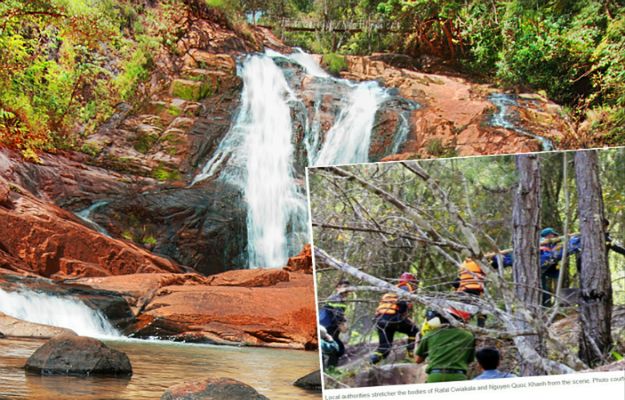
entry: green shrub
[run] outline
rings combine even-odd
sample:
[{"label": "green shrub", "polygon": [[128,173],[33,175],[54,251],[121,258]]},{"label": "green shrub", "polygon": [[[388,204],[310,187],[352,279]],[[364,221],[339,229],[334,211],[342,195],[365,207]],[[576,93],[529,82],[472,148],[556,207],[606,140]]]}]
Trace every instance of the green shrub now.
[{"label": "green shrub", "polygon": [[323,64],[330,73],[334,75],[339,75],[343,71],[347,70],[348,66],[347,60],[344,56],[334,53],[328,53],[324,54],[322,60]]}]

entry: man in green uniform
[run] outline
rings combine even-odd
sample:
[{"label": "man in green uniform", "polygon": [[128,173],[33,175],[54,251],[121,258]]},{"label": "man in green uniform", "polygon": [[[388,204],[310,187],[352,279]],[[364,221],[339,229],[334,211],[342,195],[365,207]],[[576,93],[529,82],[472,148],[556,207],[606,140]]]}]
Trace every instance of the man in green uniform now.
[{"label": "man in green uniform", "polygon": [[[427,383],[457,381],[467,380],[467,372],[469,365],[475,358],[475,339],[472,333],[464,329],[451,326],[446,319],[436,312],[430,310],[425,314],[428,321],[438,318],[437,324],[441,323],[438,329],[432,330],[421,339],[416,352],[416,363],[422,363],[428,359],[428,365],[426,371],[428,375]],[[466,321],[470,318],[470,314],[450,308],[449,313],[461,321]]]}]

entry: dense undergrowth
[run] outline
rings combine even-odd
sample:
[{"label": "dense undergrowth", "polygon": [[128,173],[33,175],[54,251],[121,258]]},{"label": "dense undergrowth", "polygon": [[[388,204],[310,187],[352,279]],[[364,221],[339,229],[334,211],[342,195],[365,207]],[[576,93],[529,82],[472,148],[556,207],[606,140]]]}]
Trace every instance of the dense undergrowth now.
[{"label": "dense undergrowth", "polygon": [[[565,106],[573,120],[572,129],[581,146],[625,143],[625,0],[569,0],[507,0],[503,1],[483,0],[458,1],[422,0],[192,0],[193,5],[217,9],[232,22],[231,27],[244,33],[250,29],[244,23],[258,21],[273,25],[277,34],[293,44],[321,54],[328,70],[336,74],[346,67],[344,54],[370,54],[378,51],[404,53],[415,57],[432,56],[461,70],[497,81],[504,86],[544,91],[549,97]],[[184,28],[179,23],[181,8],[190,1],[163,0],[5,0],[0,3],[0,144],[18,149],[28,158],[37,160],[37,152],[75,147],[114,112],[120,102],[139,103],[147,94],[147,81],[155,65],[155,56],[161,52],[177,53],[176,43]],[[280,31],[285,19],[304,21],[319,27],[317,32]]]},{"label": "dense undergrowth", "polygon": [[90,134],[113,113],[117,104],[124,101],[135,103],[145,95],[144,83],[148,78],[154,65],[154,55],[163,50],[175,51],[177,32],[173,24],[177,10],[174,2],[161,1],[159,7],[152,7],[149,2],[114,0],[99,1],[87,0],[39,0],[35,1],[7,0],[0,3],[0,98],[0,143],[20,150],[25,157],[36,160],[38,150],[51,151],[76,147],[81,138]]}]

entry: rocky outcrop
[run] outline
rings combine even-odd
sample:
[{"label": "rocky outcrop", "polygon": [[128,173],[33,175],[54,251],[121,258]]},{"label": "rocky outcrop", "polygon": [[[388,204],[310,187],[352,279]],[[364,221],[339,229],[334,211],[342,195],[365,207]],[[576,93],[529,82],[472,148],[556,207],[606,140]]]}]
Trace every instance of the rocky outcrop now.
[{"label": "rocky outcrop", "polygon": [[232,186],[220,181],[209,180],[190,187],[168,188],[153,187],[144,189],[142,193],[125,193],[109,203],[94,215],[94,220],[106,228],[109,233],[116,237],[126,237],[149,248],[153,252],[167,256],[206,275],[218,273],[231,268],[242,268],[246,266],[246,211],[240,191]]},{"label": "rocky outcrop", "polygon": [[5,314],[0,312],[0,332],[7,336],[14,337],[39,338],[50,338],[62,334],[75,334],[74,332],[68,329],[64,328],[53,327],[48,325],[33,323],[14,318]]},{"label": "rocky outcrop", "polygon": [[[490,125],[490,119],[495,110],[495,106],[487,97],[498,90],[488,85],[471,82],[463,77],[432,73],[418,72],[414,66],[419,62],[409,63],[405,57],[399,57],[400,63],[394,62],[390,56],[373,55],[368,57],[352,56],[347,57],[348,69],[341,76],[358,81],[367,80],[378,80],[388,87],[397,88],[402,97],[415,101],[422,106],[412,112],[411,121],[411,133],[397,155],[386,157],[385,160],[397,160],[413,158],[461,155],[492,154],[512,153],[539,150],[540,146],[536,140],[508,129],[494,127]],[[566,125],[560,114],[558,106],[537,95],[520,95],[521,102],[519,124],[537,135],[557,141],[566,130]],[[381,124],[382,130],[377,135],[390,143],[393,133],[385,128],[394,124]]]},{"label": "rocky outcrop", "polygon": [[168,388],[161,397],[161,400],[268,400],[268,398],[262,395],[249,385],[230,378],[209,378],[202,380],[182,383]]},{"label": "rocky outcrop", "polygon": [[[143,272],[183,272],[182,268],[170,260],[156,256],[127,241],[118,240],[107,237],[86,227],[72,214],[54,205],[34,197],[23,188],[13,184],[11,198],[15,205],[13,209],[0,208],[0,218],[3,222],[0,226],[0,250],[12,257],[17,258],[35,274],[46,277],[67,277],[116,275]],[[9,184],[1,178],[5,185]]]},{"label": "rocky outcrop", "polygon": [[28,359],[25,366],[26,371],[49,375],[77,375],[90,376],[99,375],[128,376],[132,375],[132,368],[128,357],[122,352],[110,348],[97,339],[67,334],[62,334],[51,339],[33,353]]},{"label": "rocky outcrop", "polygon": [[296,256],[292,257],[288,259],[287,265],[284,269],[291,272],[300,272],[308,274],[313,274],[313,266],[311,248],[311,244],[306,244],[303,249],[301,253]]},{"label": "rocky outcrop", "polygon": [[293,385],[304,389],[321,392],[322,388],[321,379],[321,371],[317,370],[312,372],[309,374],[302,377],[295,381]]},{"label": "rocky outcrop", "polygon": [[115,276],[78,279],[75,284],[88,285],[97,290],[113,291],[124,297],[133,310],[137,321],[124,332],[135,337],[158,337],[195,342],[223,344],[235,344],[300,349],[312,349],[316,347],[315,312],[313,278],[310,274],[292,273],[278,269],[264,270],[241,270],[205,277],[195,274],[136,274],[129,276]]}]

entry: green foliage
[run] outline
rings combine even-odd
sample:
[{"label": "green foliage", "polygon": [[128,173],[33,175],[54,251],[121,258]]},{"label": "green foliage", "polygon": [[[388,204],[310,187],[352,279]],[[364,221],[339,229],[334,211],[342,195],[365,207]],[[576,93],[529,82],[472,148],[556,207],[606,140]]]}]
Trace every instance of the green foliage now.
[{"label": "green foliage", "polygon": [[346,60],[344,56],[334,53],[324,54],[322,60],[323,64],[330,73],[335,75],[339,75],[343,71],[347,69],[348,65]]},{"label": "green foliage", "polygon": [[181,173],[177,170],[171,169],[161,164],[152,171],[152,176],[156,179],[160,181],[168,181],[177,180],[181,179]]},{"label": "green foliage", "polygon": [[20,150],[31,158],[39,152],[72,147],[110,116],[120,101],[140,101],[143,95],[139,85],[148,78],[153,62],[151,56],[168,43],[177,32],[170,28],[172,11],[169,1],[165,1],[157,8],[145,8],[140,3],[110,0],[98,2],[88,0],[9,0],[0,3],[0,13],[3,23],[0,33],[0,103],[0,143]]}]

